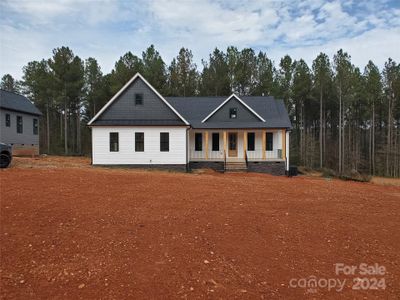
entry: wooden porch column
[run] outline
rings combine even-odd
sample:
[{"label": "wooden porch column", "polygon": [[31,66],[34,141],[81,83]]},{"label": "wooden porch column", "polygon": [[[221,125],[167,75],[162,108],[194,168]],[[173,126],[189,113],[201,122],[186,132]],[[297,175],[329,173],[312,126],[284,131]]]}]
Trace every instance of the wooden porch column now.
[{"label": "wooden porch column", "polygon": [[205,131],[205,157],[207,160],[209,156],[208,153],[208,131]]},{"label": "wooden porch column", "polygon": [[227,150],[227,136],[226,131],[223,131],[223,138],[224,150],[225,154]]},{"label": "wooden porch column", "polygon": [[266,130],[262,130],[262,159],[265,160],[266,158]]},{"label": "wooden porch column", "polygon": [[280,131],[282,132],[282,159],[286,159],[286,130],[285,130]]},{"label": "wooden porch column", "polygon": [[245,160],[246,157],[247,141],[247,131],[244,131],[243,134],[243,156]]}]

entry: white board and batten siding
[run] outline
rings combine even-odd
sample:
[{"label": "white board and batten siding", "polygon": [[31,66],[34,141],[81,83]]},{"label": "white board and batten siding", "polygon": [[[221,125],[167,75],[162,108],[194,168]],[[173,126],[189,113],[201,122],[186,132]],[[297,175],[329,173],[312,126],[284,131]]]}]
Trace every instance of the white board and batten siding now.
[{"label": "white board and batten siding", "polygon": [[[186,127],[174,127],[165,126],[161,127],[92,127],[93,159],[93,164],[98,165],[140,165],[163,164],[167,165],[178,164],[186,164],[187,160],[186,145]],[[119,152],[110,152],[110,132],[119,132]],[[144,152],[135,152],[135,132],[144,132]],[[169,132],[169,152],[164,152],[160,151],[160,132]]]}]

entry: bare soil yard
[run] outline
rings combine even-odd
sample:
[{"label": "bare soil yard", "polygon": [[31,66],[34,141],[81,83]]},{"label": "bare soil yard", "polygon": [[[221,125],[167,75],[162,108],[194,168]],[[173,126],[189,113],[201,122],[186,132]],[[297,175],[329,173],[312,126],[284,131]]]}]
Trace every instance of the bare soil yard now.
[{"label": "bare soil yard", "polygon": [[[192,174],[126,169],[91,167],[87,158],[48,157],[44,158],[16,158],[12,168],[0,171],[1,219],[0,239],[1,245],[1,298],[8,299],[48,298],[71,299],[101,298],[106,299],[170,299],[181,298],[236,299],[400,299],[400,187],[368,183],[345,182],[314,177],[300,177],[290,178],[248,173],[222,174],[211,172]],[[354,275],[335,275],[335,263],[359,266],[362,262],[371,265],[376,263],[385,267],[385,275],[360,275],[358,269]],[[290,286],[291,279],[311,278],[332,279],[346,280],[342,292],[322,286],[312,289]],[[385,278],[386,289],[370,290],[353,290],[354,280],[359,277],[369,280]]]}]

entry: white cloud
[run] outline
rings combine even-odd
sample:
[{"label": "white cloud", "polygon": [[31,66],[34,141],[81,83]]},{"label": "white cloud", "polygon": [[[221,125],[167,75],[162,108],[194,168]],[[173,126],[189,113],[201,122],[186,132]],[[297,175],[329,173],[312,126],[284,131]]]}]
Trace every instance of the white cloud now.
[{"label": "white cloud", "polygon": [[352,56],[352,62],[362,68],[370,58],[381,66],[389,56],[398,61],[400,60],[399,44],[400,36],[400,7],[390,6],[386,0],[370,2],[336,0],[328,2],[320,0],[271,1],[233,0],[204,1],[188,0],[141,0],[137,1],[115,0],[54,0],[50,1],[30,0],[14,0],[0,3],[1,16],[0,21],[0,69],[3,73],[10,73],[19,79],[22,74],[22,67],[30,61],[50,57],[53,48],[65,45],[71,47],[81,58],[94,57],[98,59],[105,72],[109,72],[117,59],[127,51],[131,51],[138,55],[150,44],[154,44],[168,64],[182,46],[192,49],[197,65],[216,47],[224,49],[231,44],[239,48],[250,47],[265,51],[277,61],[286,53],[297,59],[303,57],[309,64],[321,50],[331,56],[341,47]]},{"label": "white cloud", "polygon": [[273,10],[269,10],[268,7],[256,10],[251,6],[240,6],[235,9],[226,9],[220,4],[216,2],[181,0],[173,1],[165,0],[151,2],[150,8],[156,19],[162,27],[161,30],[169,33],[190,34],[199,37],[206,37],[214,41],[236,44],[237,43],[243,44],[255,41],[262,38],[262,34],[264,29],[278,21],[277,13]]},{"label": "white cloud", "polygon": [[88,1],[82,0],[52,0],[48,1],[32,0],[7,0],[2,6],[7,8],[13,12],[30,19],[33,23],[38,25],[49,24],[53,22],[57,22],[57,18],[64,16],[70,16],[74,19],[78,16],[83,17],[90,23],[94,24],[99,22],[108,21],[118,13],[118,0],[92,0]]},{"label": "white cloud", "polygon": [[400,28],[393,29],[375,29],[364,33],[358,36],[351,38],[342,38],[333,40],[323,44],[304,47],[286,48],[278,47],[269,52],[269,53],[277,63],[283,55],[288,54],[293,58],[298,60],[298,59],[302,58],[311,66],[313,60],[320,52],[324,52],[332,59],[334,54],[340,49],[342,49],[351,55],[352,63],[363,69],[369,60],[373,60],[376,65],[382,67],[389,57],[394,59],[399,62],[400,37]]}]

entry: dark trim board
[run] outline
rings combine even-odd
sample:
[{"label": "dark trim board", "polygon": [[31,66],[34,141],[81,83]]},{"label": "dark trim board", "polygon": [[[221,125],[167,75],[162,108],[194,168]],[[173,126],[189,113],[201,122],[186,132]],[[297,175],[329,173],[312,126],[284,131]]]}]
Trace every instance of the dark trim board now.
[{"label": "dark trim board", "polygon": [[280,176],[285,175],[285,161],[267,162],[263,161],[265,162],[248,162],[248,172],[266,173]]},{"label": "dark trim board", "polygon": [[[220,161],[200,161],[196,162],[192,161],[188,164],[137,164],[117,165],[95,164],[91,164],[94,166],[110,168],[121,168],[134,169],[153,170],[176,171],[183,172],[187,172],[194,169],[211,169],[220,172],[224,172],[224,162]],[[282,176],[285,175],[285,161],[268,162],[262,161],[264,162],[248,162],[248,172],[265,173],[278,176]]]},{"label": "dark trim board", "polygon": [[187,172],[187,165],[185,164],[117,164],[113,165],[103,164],[93,164],[91,165],[96,167],[115,168],[122,168],[133,169],[154,170],[163,170]]},{"label": "dark trim board", "polygon": [[224,162],[220,161],[207,161],[195,162],[191,161],[190,163],[189,161],[189,169],[210,169],[223,172],[224,170]]}]

